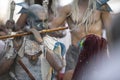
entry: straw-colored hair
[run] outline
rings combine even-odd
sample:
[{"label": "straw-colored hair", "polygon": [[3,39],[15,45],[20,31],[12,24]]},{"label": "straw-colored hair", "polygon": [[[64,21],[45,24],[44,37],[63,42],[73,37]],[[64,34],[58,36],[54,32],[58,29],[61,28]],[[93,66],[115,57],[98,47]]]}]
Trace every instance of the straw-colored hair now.
[{"label": "straw-colored hair", "polygon": [[59,2],[60,4],[59,0],[52,0],[52,6],[51,6],[54,16],[55,16],[58,14],[57,11],[59,5],[60,7]]},{"label": "straw-colored hair", "polygon": [[88,3],[88,7],[85,12],[82,18],[82,21],[80,21],[80,17],[79,4],[79,0],[74,0],[73,3],[72,5],[71,3],[72,8],[71,13],[73,21],[76,23],[76,27],[74,28],[79,27],[82,25],[85,25],[86,32],[87,32],[87,28],[92,24],[90,23],[94,23],[95,22],[94,17],[91,16],[94,11],[95,9],[96,11],[96,0],[89,0]]}]

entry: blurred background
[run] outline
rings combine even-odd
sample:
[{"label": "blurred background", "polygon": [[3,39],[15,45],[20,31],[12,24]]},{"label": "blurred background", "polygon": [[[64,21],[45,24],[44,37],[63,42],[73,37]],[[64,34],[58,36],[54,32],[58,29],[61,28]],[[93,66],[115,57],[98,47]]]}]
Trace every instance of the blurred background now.
[{"label": "blurred background", "polygon": [[[10,8],[10,2],[13,0],[0,0],[0,19],[4,20],[4,23],[9,17],[10,11],[8,10],[10,10],[9,6]],[[120,0],[110,0],[108,3],[112,9],[113,10],[112,14],[120,12]],[[18,14],[18,13],[21,8],[20,6],[16,6],[15,12],[14,15],[15,22],[17,20],[20,14]],[[60,5],[63,6],[72,2],[72,0],[58,0],[60,1]],[[14,0],[16,3],[22,2],[25,0]]]}]

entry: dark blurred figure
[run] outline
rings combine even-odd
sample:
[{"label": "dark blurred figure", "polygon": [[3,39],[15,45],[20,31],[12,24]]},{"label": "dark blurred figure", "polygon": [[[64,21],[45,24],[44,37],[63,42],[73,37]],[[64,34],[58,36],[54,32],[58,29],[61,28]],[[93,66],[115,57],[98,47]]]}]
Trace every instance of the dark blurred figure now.
[{"label": "dark blurred figure", "polygon": [[118,42],[120,41],[120,13],[114,15],[111,27],[111,34],[112,32],[111,36],[112,40],[112,44],[114,45]]}]

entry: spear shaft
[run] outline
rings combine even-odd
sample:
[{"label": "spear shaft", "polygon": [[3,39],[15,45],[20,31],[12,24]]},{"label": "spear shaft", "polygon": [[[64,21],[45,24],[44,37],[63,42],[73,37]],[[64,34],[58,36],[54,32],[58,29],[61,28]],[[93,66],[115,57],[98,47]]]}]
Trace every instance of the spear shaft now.
[{"label": "spear shaft", "polygon": [[[0,39],[5,39],[10,38],[23,36],[32,34],[32,32],[25,32],[23,33],[12,35],[0,36]],[[47,29],[45,29],[38,32],[40,33],[47,33],[57,31],[68,29],[68,27],[58,27],[60,28]]]},{"label": "spear shaft", "polygon": [[13,20],[14,13],[15,7],[15,2],[13,0],[10,5],[10,20]]}]

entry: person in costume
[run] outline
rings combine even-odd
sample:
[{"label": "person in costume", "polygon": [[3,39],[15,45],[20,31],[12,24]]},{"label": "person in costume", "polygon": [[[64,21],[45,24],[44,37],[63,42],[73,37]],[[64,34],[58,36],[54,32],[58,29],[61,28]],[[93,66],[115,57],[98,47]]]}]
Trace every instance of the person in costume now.
[{"label": "person in costume", "polygon": [[[26,5],[27,4],[25,3],[19,3],[18,5],[22,6],[22,8],[23,9],[19,12],[26,15],[26,23],[22,30],[23,31],[29,31],[33,33],[34,35],[35,36],[31,35],[23,37],[18,37],[13,40],[13,45],[12,47],[16,53],[14,56],[16,56],[16,58],[13,69],[9,72],[10,75],[13,79],[18,80],[53,80],[53,77],[54,79],[56,75],[64,66],[63,59],[62,61],[65,52],[65,48],[64,44],[63,44],[59,42],[54,38],[51,37],[46,34],[48,33],[42,34],[40,35],[37,30],[40,30],[47,29],[47,24],[46,26],[47,20],[47,13],[46,13],[44,8],[40,5],[36,4],[31,5],[31,6]],[[23,6],[25,4],[26,6]],[[8,57],[11,58],[11,57],[12,56]],[[2,67],[4,67],[3,65]]]},{"label": "person in costume", "polygon": [[[23,42],[24,44],[21,46],[27,45],[23,48],[25,49],[25,53],[27,53],[27,56],[36,55],[38,54],[35,54],[39,52],[38,49],[33,50],[33,53],[31,53],[31,51],[30,46],[34,48],[34,46],[32,46],[32,44],[31,39],[33,42],[34,38],[35,38],[38,43],[35,45],[41,46],[37,48],[40,48],[40,52],[42,49],[42,54],[37,57],[39,57],[41,58],[37,60],[41,60],[36,62],[39,62],[39,66],[37,66],[41,69],[37,72],[39,73],[36,72],[37,75],[36,76],[33,70],[33,75],[37,77],[34,77],[39,80],[44,80],[48,79],[49,80],[54,78],[58,71],[59,72],[61,70],[64,65],[63,66],[63,62],[62,60],[65,52],[65,48],[64,44],[61,43],[57,41],[58,40],[47,35],[47,33],[39,35],[40,34],[36,31],[39,30],[48,29],[47,24],[47,14],[44,8],[37,4],[33,4],[35,5],[31,5],[28,9],[28,12],[24,12],[24,10],[27,8],[23,7],[21,11],[23,13],[27,13],[27,21],[26,19],[27,24],[23,29],[23,30],[30,31],[35,35],[33,36],[29,36],[30,42],[28,39],[28,44],[26,40],[25,39],[26,43],[25,45],[24,40]],[[34,69],[34,67],[30,67],[32,68],[30,70]],[[18,76],[20,78],[22,78],[23,75],[20,76],[22,77]],[[29,70],[29,65],[27,66],[28,68]],[[20,4],[18,5],[22,5],[24,4]],[[47,53],[51,53],[50,55]],[[37,74],[40,73],[40,75]],[[51,54],[52,54],[52,58],[51,55]],[[24,60],[24,55],[23,58]],[[56,62],[53,61],[55,60]],[[18,69],[18,71],[17,74],[19,71]],[[21,54],[20,56],[22,56]],[[34,61],[33,62],[34,64]]]},{"label": "person in costume", "polygon": [[109,28],[111,20],[110,10],[111,11],[112,11],[108,4],[106,3],[110,0],[73,0],[73,2],[72,3],[67,5],[60,8],[56,17],[54,17],[54,18],[49,24],[49,28],[52,28],[62,26],[60,25],[64,23],[64,21],[67,21],[70,31],[71,35],[72,43],[69,48],[66,55],[66,71],[70,70],[75,68],[78,58],[79,52],[79,47],[78,49],[77,43],[85,36],[90,34],[94,34],[98,36],[102,36],[102,30],[105,29],[106,29],[108,40],[109,43]]}]

